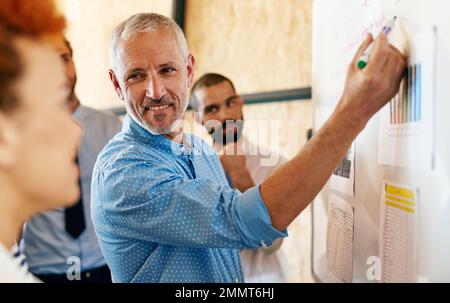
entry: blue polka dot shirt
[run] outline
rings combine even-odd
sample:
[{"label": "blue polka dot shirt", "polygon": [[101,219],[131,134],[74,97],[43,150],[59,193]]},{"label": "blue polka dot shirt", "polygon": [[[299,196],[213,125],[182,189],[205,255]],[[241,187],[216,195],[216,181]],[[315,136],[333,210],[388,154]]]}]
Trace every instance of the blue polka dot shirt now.
[{"label": "blue polka dot shirt", "polygon": [[244,282],[239,256],[239,249],[269,246],[276,238],[288,236],[286,231],[280,232],[272,227],[269,215],[260,195],[259,185],[243,193],[230,187],[217,155],[204,141],[192,135],[186,135],[182,145],[170,140],[162,135],[153,135],[139,125],[127,115],[121,133],[115,136],[98,156],[93,173],[91,206],[93,223],[104,256],[111,270],[114,282]]}]

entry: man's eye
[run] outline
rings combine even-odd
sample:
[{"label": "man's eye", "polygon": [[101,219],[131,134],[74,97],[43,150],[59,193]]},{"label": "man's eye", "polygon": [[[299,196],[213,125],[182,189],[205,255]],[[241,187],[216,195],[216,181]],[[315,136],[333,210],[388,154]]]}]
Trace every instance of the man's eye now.
[{"label": "man's eye", "polygon": [[63,55],[62,58],[65,63],[68,63],[70,59],[71,58],[67,55]]},{"label": "man's eye", "polygon": [[140,79],[141,77],[142,79],[142,75],[140,74],[131,74],[128,78],[129,82],[131,79],[131,81]]},{"label": "man's eye", "polygon": [[215,107],[208,107],[210,108],[205,108],[204,113],[207,114],[213,113],[217,111],[217,108]]},{"label": "man's eye", "polygon": [[166,67],[162,69],[161,68],[161,73],[165,74],[174,72],[175,70],[175,69],[170,67]]}]

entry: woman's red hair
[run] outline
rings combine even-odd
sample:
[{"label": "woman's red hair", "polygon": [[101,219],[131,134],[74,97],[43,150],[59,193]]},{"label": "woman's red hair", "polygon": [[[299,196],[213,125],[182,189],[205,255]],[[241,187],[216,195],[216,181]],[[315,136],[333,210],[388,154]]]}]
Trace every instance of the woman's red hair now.
[{"label": "woman's red hair", "polygon": [[65,18],[58,11],[53,0],[0,0],[0,26],[14,33],[32,36],[39,36],[47,34],[62,33],[66,25]]},{"label": "woman's red hair", "polygon": [[66,25],[65,19],[57,10],[53,0],[0,0],[0,111],[7,111],[13,109],[18,105],[18,101],[14,93],[11,88],[12,84],[16,81],[22,72],[22,68],[19,56],[13,46],[13,38],[19,36],[26,36],[34,38],[49,34],[62,34]]}]

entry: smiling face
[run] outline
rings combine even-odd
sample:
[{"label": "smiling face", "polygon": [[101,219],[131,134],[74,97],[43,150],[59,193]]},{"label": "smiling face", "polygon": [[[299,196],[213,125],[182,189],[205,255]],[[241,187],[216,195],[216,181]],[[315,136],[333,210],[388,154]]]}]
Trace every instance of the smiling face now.
[{"label": "smiling face", "polygon": [[22,74],[13,87],[18,99],[17,106],[9,113],[0,113],[2,138],[7,138],[0,141],[0,147],[3,157],[0,161],[1,175],[6,185],[7,190],[20,200],[25,202],[29,208],[28,213],[33,213],[73,204],[79,197],[78,179],[79,173],[74,161],[81,135],[81,129],[73,120],[67,108],[66,102],[68,93],[62,64],[60,59],[54,51],[28,39],[18,37],[16,47],[20,55],[23,67]]},{"label": "smiling face", "polygon": [[182,120],[188,104],[187,91],[192,83],[193,75],[194,58],[190,55],[186,59],[179,46],[174,33],[164,26],[152,31],[139,33],[127,40],[119,43],[117,51],[118,62],[114,71],[110,71],[111,80],[120,98],[126,102],[127,110],[134,120],[154,134],[161,134],[170,136],[176,133],[176,120]]}]

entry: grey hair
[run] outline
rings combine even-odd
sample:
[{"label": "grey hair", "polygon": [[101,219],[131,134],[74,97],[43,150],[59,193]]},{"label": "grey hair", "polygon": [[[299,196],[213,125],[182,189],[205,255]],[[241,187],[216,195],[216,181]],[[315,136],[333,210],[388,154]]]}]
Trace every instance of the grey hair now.
[{"label": "grey hair", "polygon": [[114,71],[117,67],[116,64],[117,46],[121,41],[125,41],[139,33],[150,32],[163,27],[170,29],[173,33],[186,61],[189,55],[189,51],[183,31],[174,20],[168,17],[154,13],[141,13],[132,16],[115,27],[112,33],[109,53],[111,66]]}]

